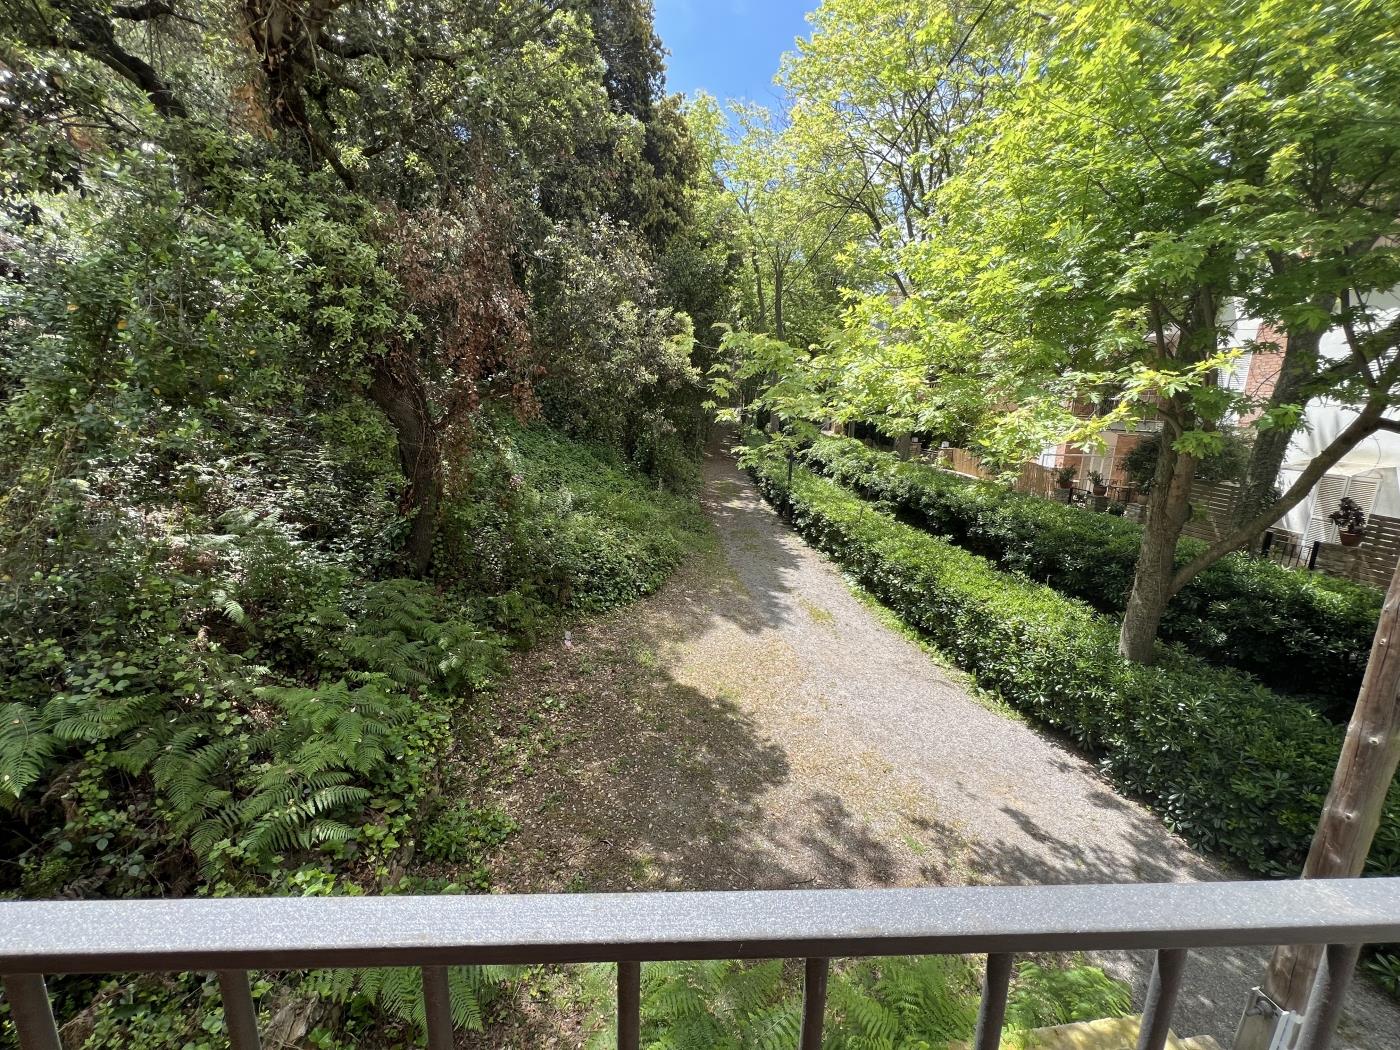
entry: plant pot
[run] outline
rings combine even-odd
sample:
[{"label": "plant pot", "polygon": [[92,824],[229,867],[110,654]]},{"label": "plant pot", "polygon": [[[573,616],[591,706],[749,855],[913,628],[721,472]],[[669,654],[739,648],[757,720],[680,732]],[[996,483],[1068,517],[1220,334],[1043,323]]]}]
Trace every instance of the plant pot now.
[{"label": "plant pot", "polygon": [[1107,493],[1107,485],[1093,485],[1093,494],[1096,496],[1105,496]]},{"label": "plant pot", "polygon": [[1354,531],[1349,531],[1341,530],[1339,534],[1341,545],[1348,547],[1353,547],[1359,545],[1364,536],[1364,531],[1360,530]]}]

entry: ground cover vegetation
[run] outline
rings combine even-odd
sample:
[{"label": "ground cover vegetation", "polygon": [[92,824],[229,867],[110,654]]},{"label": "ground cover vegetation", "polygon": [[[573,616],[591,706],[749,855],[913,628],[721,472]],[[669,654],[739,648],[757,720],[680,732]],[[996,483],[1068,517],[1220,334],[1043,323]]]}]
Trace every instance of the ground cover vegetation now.
[{"label": "ground cover vegetation", "polygon": [[[1324,392],[1362,409],[1326,462],[1380,426],[1399,372],[1395,335],[1367,296],[1397,283],[1394,0],[1325,5],[1166,0],[1132,8],[1106,0],[1030,12],[1005,4],[827,0],[781,76],[791,111],[738,106],[732,130],[714,100],[669,97],[648,0],[453,2],[0,0],[0,894],[61,897],[481,891],[516,818],[442,793],[444,757],[472,726],[511,647],[654,589],[705,533],[690,492],[708,415],[700,384],[774,422],[776,455],[757,468],[764,486],[821,546],[839,535],[863,582],[1015,704],[1075,734],[1127,788],[1157,802],[1179,829],[1263,872],[1293,864],[1335,755],[1335,731],[1301,705],[1152,643],[1172,597],[1287,503],[1256,496],[1230,546],[1179,555],[1176,540],[1197,462],[1218,453],[1225,420],[1259,407],[1249,478],[1270,477],[1305,400]],[[958,438],[1005,462],[1053,438],[1085,441],[1150,409],[1165,419],[1150,528],[1141,534],[1119,628],[1102,614],[899,523],[795,464],[821,419]],[[410,970],[261,976],[254,987],[270,1045],[406,1045],[421,1037],[422,991]],[[224,1039],[215,983],[191,976],[55,982],[66,1039],[87,1047],[214,1047]],[[962,962],[858,965],[835,986],[851,1046],[940,1038],[966,1011]],[[789,1017],[789,988],[759,968],[652,970],[649,1026],[663,1046],[699,1016],[683,994],[745,984],[755,1010],[723,1020],[735,1045],[762,1045],[755,1016]],[[1268,406],[1225,395],[1214,378],[1229,361],[1219,319],[1230,300],[1290,333],[1286,382]],[[1118,1006],[1095,976],[1022,973],[1030,1019]],[[454,1020],[479,1028],[511,971],[453,968]],[[1345,327],[1351,358],[1324,362],[1315,337]],[[1396,866],[1393,819],[1372,854],[1376,871]],[[1065,410],[1085,397],[1106,407],[1087,424]]]},{"label": "ground cover vegetation", "polygon": [[[633,0],[523,4],[111,3],[97,0],[4,3],[0,27],[0,782],[0,893],[27,896],[97,897],[249,893],[308,894],[484,889],[488,857],[512,832],[509,816],[441,800],[442,761],[501,671],[503,654],[574,615],[607,608],[652,590],[705,533],[692,490],[703,425],[693,333],[728,317],[732,249],[712,205],[711,134],[665,91],[649,5]],[[390,971],[259,980],[267,1038],[325,1046],[409,1043],[423,1007],[416,981]],[[223,1036],[214,985],[191,978],[57,982],[56,1005],[73,1046],[214,1046]],[[462,969],[452,975],[457,1021],[475,1025],[502,974]],[[449,877],[421,876],[414,856]]]},{"label": "ground cover vegetation", "polygon": [[[1149,803],[1184,837],[1261,875],[1296,876],[1309,846],[1341,749],[1342,732],[1300,701],[1271,692],[1243,673],[1212,666],[1172,645],[1163,648],[1155,665],[1146,667],[1117,652],[1117,620],[1022,575],[1010,573],[938,536],[900,521],[849,490],[800,466],[790,471],[782,449],[766,446],[750,453],[750,468],[761,488],[806,538],[849,570],[857,581],[1009,704],[1068,735],[1098,759],[1107,776],[1123,789]],[[1400,791],[1394,789],[1366,870],[1389,874],[1400,870]]]},{"label": "ground cover vegetation", "polygon": [[[849,438],[822,437],[802,454],[803,463],[871,499],[894,507],[901,516],[997,563],[1084,601],[1103,612],[1121,615],[1127,602],[1142,526],[1112,515],[1098,514],[899,458]],[[1355,701],[1383,596],[1375,589],[1326,575],[1290,571],[1262,559],[1234,553],[1220,560],[1185,587],[1168,611],[1161,634],[1207,660],[1245,670],[1275,690],[1302,695],[1333,721],[1345,722]],[[1178,561],[1190,560],[1205,544],[1190,538],[1179,543]]]},{"label": "ground cover vegetation", "polygon": [[[644,967],[642,989],[643,1045],[655,1050],[780,1050],[796,1045],[803,1008],[799,966],[777,960],[750,964],[714,961],[691,963],[657,963]],[[933,1047],[972,1039],[980,1000],[981,974],[962,957],[879,958],[835,965],[831,974],[823,1045],[839,1050],[895,1050],[907,1047]],[[1017,967],[1007,1005],[1006,1032],[1012,1040],[1034,1029],[1125,1014],[1131,1003],[1130,989],[1093,966],[1049,967],[1025,961]],[[616,1045],[608,1028],[615,986],[615,967],[593,967],[583,985],[584,1000],[593,1004],[597,1034],[589,1047],[606,1050]]]}]

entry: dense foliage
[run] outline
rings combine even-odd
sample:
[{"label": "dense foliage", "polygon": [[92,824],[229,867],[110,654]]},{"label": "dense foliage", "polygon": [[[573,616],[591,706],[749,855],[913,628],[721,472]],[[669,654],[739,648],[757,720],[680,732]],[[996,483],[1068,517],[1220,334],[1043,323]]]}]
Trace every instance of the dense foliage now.
[{"label": "dense foliage", "polygon": [[[393,892],[416,885],[408,866],[415,849],[461,874],[453,888],[483,888],[482,855],[512,830],[498,814],[440,802],[440,763],[502,666],[502,654],[574,614],[607,608],[653,590],[703,532],[691,489],[704,423],[692,333],[728,318],[730,254],[709,165],[715,131],[664,92],[662,54],[646,0],[301,4],[44,0],[6,6],[0,25],[0,762],[0,892],[36,896]],[[60,1010],[89,1045],[165,1046],[219,1034],[208,983],[192,977],[179,985],[64,983]],[[390,973],[263,983],[258,996],[270,1014],[295,1001],[321,1003],[363,1034],[379,1013],[409,1025],[422,1014],[417,989]],[[458,1016],[477,1022],[493,979],[467,970],[453,975]]]},{"label": "dense foliage", "polygon": [[[978,482],[876,450],[851,439],[821,438],[802,457],[810,466],[871,498],[892,505],[907,519],[995,562],[1113,614],[1123,610],[1132,579],[1142,526],[1112,515],[1095,514],[1038,497],[1014,493],[993,482]],[[1239,668],[1280,690],[1311,695],[1324,714],[1344,723],[1355,701],[1381,605],[1382,594],[1371,588],[1319,574],[1292,572],[1261,559],[1234,554],[1217,562],[1183,590],[1163,623],[1163,636],[1209,661]],[[1178,560],[1190,559],[1204,544],[1190,539],[1179,544]]]},{"label": "dense foliage", "polygon": [[[1168,824],[1192,842],[1233,859],[1261,875],[1296,875],[1306,852],[1341,748],[1341,733],[1301,702],[1270,692],[1240,673],[1211,667],[1171,646],[1151,668],[1126,660],[1116,652],[1117,624],[1087,605],[1019,575],[1000,570],[985,559],[874,508],[842,486],[799,467],[786,484],[787,463],[775,455],[753,454],[753,475],[770,499],[786,511],[801,534],[844,565],[866,588],[1009,704],[1066,733],[1095,755],[1111,780],[1161,811]],[[1366,867],[1375,874],[1400,872],[1400,790],[1395,790]]]},{"label": "dense foliage", "polygon": [[[866,426],[895,439],[919,431],[1014,465],[1062,443],[1102,450],[1107,429],[1154,417],[1165,435],[1150,466],[1149,508],[1122,617],[1119,648],[1132,659],[1151,663],[1163,614],[1201,570],[1256,540],[1367,435],[1400,427],[1386,412],[1400,399],[1400,324],[1388,295],[1400,282],[1400,192],[1396,0],[1252,4],[1234,0],[1094,0],[1031,11],[1012,3],[909,5],[893,0],[826,0],[812,18],[814,33],[785,62],[781,79],[790,92],[788,119],[748,128],[748,139],[786,160],[733,187],[747,214],[792,217],[764,228],[782,242],[785,271],[837,269],[842,311],[817,315],[821,329],[788,334],[759,303],[744,300],[743,326],[726,341],[724,399],[777,415],[788,429],[829,419]],[[1249,447],[1230,530],[1181,559],[1177,542],[1190,515],[1192,482],[1232,445]],[[1321,396],[1356,412],[1282,494],[1274,487],[1305,405]],[[1228,382],[1241,353],[1274,353],[1280,376],[1268,390]],[[780,355],[755,334],[791,344]],[[1322,352],[1328,330],[1342,350]]]},{"label": "dense foliage", "polygon": [[[468,714],[501,670],[504,649],[556,625],[563,614],[608,608],[652,590],[705,534],[696,502],[628,468],[618,452],[543,429],[508,427],[481,431],[464,495],[448,507],[439,581],[367,577],[346,553],[317,541],[337,524],[334,517],[297,522],[239,507],[215,515],[179,492],[170,497],[181,529],[152,536],[70,533],[85,545],[5,594],[0,610],[9,640],[0,658],[6,685],[0,727],[0,772],[9,802],[1,823],[8,885],[25,896],[107,896],[225,892],[389,892],[426,888],[402,874],[412,853],[450,864],[460,890],[487,887],[481,852],[508,836],[512,825],[499,814],[440,801],[440,759],[471,726]],[[181,997],[136,995],[153,1033],[167,1030]],[[379,983],[333,985],[345,1002],[375,1002]],[[379,471],[393,475],[392,453],[381,439]],[[67,509],[79,521],[87,505],[80,489]],[[104,995],[95,1025],[122,1004]],[[243,477],[249,497],[270,496]],[[398,1015],[412,1022],[415,1006],[402,1003]],[[334,474],[315,482],[334,493]]]},{"label": "dense foliage", "polygon": [[[779,960],[752,964],[723,961],[646,964],[642,970],[642,1044],[654,1050],[781,1050],[796,1045],[801,1026],[802,993],[794,965]],[[878,958],[834,965],[829,978],[823,1046],[841,1050],[899,1050],[968,1041],[974,1032],[980,998],[980,975],[968,959],[956,956]],[[1126,1014],[1131,1000],[1129,988],[1091,965],[1049,968],[1025,961],[1018,966],[1007,1003],[1007,1033],[1022,1033],[1036,1028]],[[606,1017],[615,993],[615,967],[594,967],[585,986],[597,1013]],[[603,1050],[616,1045],[611,1032],[603,1032],[589,1046]]]}]

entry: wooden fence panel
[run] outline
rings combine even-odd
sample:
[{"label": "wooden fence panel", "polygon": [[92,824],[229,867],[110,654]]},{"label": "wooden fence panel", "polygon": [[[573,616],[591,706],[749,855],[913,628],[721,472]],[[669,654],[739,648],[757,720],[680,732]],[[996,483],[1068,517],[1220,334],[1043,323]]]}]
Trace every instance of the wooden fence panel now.
[{"label": "wooden fence panel", "polygon": [[1373,514],[1367,520],[1364,538],[1358,546],[1350,548],[1332,544],[1323,544],[1320,550],[1316,568],[1382,588],[1387,587],[1396,565],[1400,560],[1400,519]]},{"label": "wooden fence panel", "polygon": [[[1348,548],[1325,542],[1319,550],[1315,568],[1319,571],[1383,588],[1387,586],[1400,558],[1400,518],[1372,514],[1368,519],[1365,537],[1358,547]],[[1212,543],[1225,535],[1230,526],[1236,485],[1231,482],[1198,482],[1194,487],[1192,502],[1196,510],[1184,530],[1185,535]],[[1034,462],[1024,463],[1012,485],[1013,490],[1046,498],[1055,498],[1057,493],[1056,469]],[[945,450],[930,450],[930,457],[942,467],[966,476],[985,479],[993,476],[973,453],[965,449],[950,448]],[[1296,560],[1306,566],[1310,546]]]},{"label": "wooden fence panel", "polygon": [[1023,464],[1013,487],[1017,491],[1051,499],[1057,487],[1057,470],[1032,461]]},{"label": "wooden fence panel", "polygon": [[1223,537],[1230,528],[1235,494],[1237,486],[1230,482],[1197,482],[1193,487],[1192,500],[1194,512],[1183,531],[1185,535],[1209,542],[1213,542]]},{"label": "wooden fence panel", "polygon": [[948,453],[947,464],[948,468],[958,473],[980,478],[986,478],[987,474],[978,458],[969,451],[958,448],[949,448]]}]

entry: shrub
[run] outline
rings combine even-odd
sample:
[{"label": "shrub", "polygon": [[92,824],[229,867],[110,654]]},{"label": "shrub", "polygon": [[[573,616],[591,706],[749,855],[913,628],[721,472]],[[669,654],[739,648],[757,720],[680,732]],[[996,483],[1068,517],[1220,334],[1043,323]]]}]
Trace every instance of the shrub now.
[{"label": "shrub", "polygon": [[[1095,514],[1037,497],[1010,492],[999,485],[962,478],[922,464],[905,463],[850,439],[820,439],[805,455],[812,468],[875,499],[893,504],[906,518],[1000,564],[1110,613],[1121,613],[1130,590],[1142,527],[1116,516]],[[1380,609],[1381,595],[1376,589],[1320,575],[1290,571],[1258,558],[1232,554],[1205,571],[1175,598],[1162,625],[1162,638],[1179,642],[1204,659],[1250,672],[1269,686],[1314,697],[1322,713],[1344,721],[1354,703]],[[1204,548],[1198,540],[1182,541],[1177,558],[1182,563]]]},{"label": "shrub", "polygon": [[617,453],[598,443],[570,438],[546,427],[506,427],[481,444],[472,460],[470,483],[461,487],[447,508],[437,564],[465,592],[491,595],[497,622],[512,633],[531,634],[531,621],[561,607],[576,612],[601,612],[654,591],[706,533],[707,526],[692,493],[671,491],[628,465]]},{"label": "shrub", "polygon": [[[784,485],[785,466],[759,453],[749,466],[765,495],[789,511],[797,530],[849,569],[863,585],[1010,704],[1067,733],[1099,757],[1103,769],[1119,786],[1151,803],[1185,837],[1267,875],[1296,875],[1305,854],[1340,751],[1341,733],[1302,703],[1273,693],[1238,672],[1210,666],[1177,650],[1168,650],[1159,665],[1148,667],[1125,661],[1116,652],[1117,628],[1112,620],[1046,586],[997,569],[985,559],[876,510],[840,486],[799,468],[790,489]],[[1400,872],[1400,791],[1395,790],[1367,866],[1375,873]]]},{"label": "shrub", "polygon": [[505,813],[496,808],[475,808],[463,801],[439,811],[426,825],[422,835],[422,854],[425,859],[458,866],[456,882],[484,892],[490,888],[490,873],[485,862],[488,854],[500,847],[520,826]]},{"label": "shrub", "polygon": [[[119,602],[115,581],[108,585],[113,602],[81,629],[60,630],[40,619],[0,667],[7,672],[0,700],[0,805],[25,817],[36,848],[20,855],[34,892],[56,889],[82,867],[106,869],[105,891],[139,891],[163,864],[172,879],[188,880],[187,847],[208,879],[278,871],[286,853],[319,849],[335,853],[360,836],[361,815],[383,803],[409,810],[421,792],[425,762],[446,741],[450,697],[465,695],[486,681],[499,660],[499,642],[467,621],[455,619],[428,584],[394,579],[349,591],[340,572],[315,572],[275,538],[256,530],[222,549],[239,551],[237,578],[210,565],[204,577],[154,573],[144,562],[129,567],[131,584]],[[300,582],[275,596],[253,568],[263,546],[280,553],[285,579]],[[297,677],[273,672],[280,654],[303,643],[321,655]],[[62,821],[42,789],[64,777]],[[60,868],[46,861],[55,852],[69,862]]]}]

